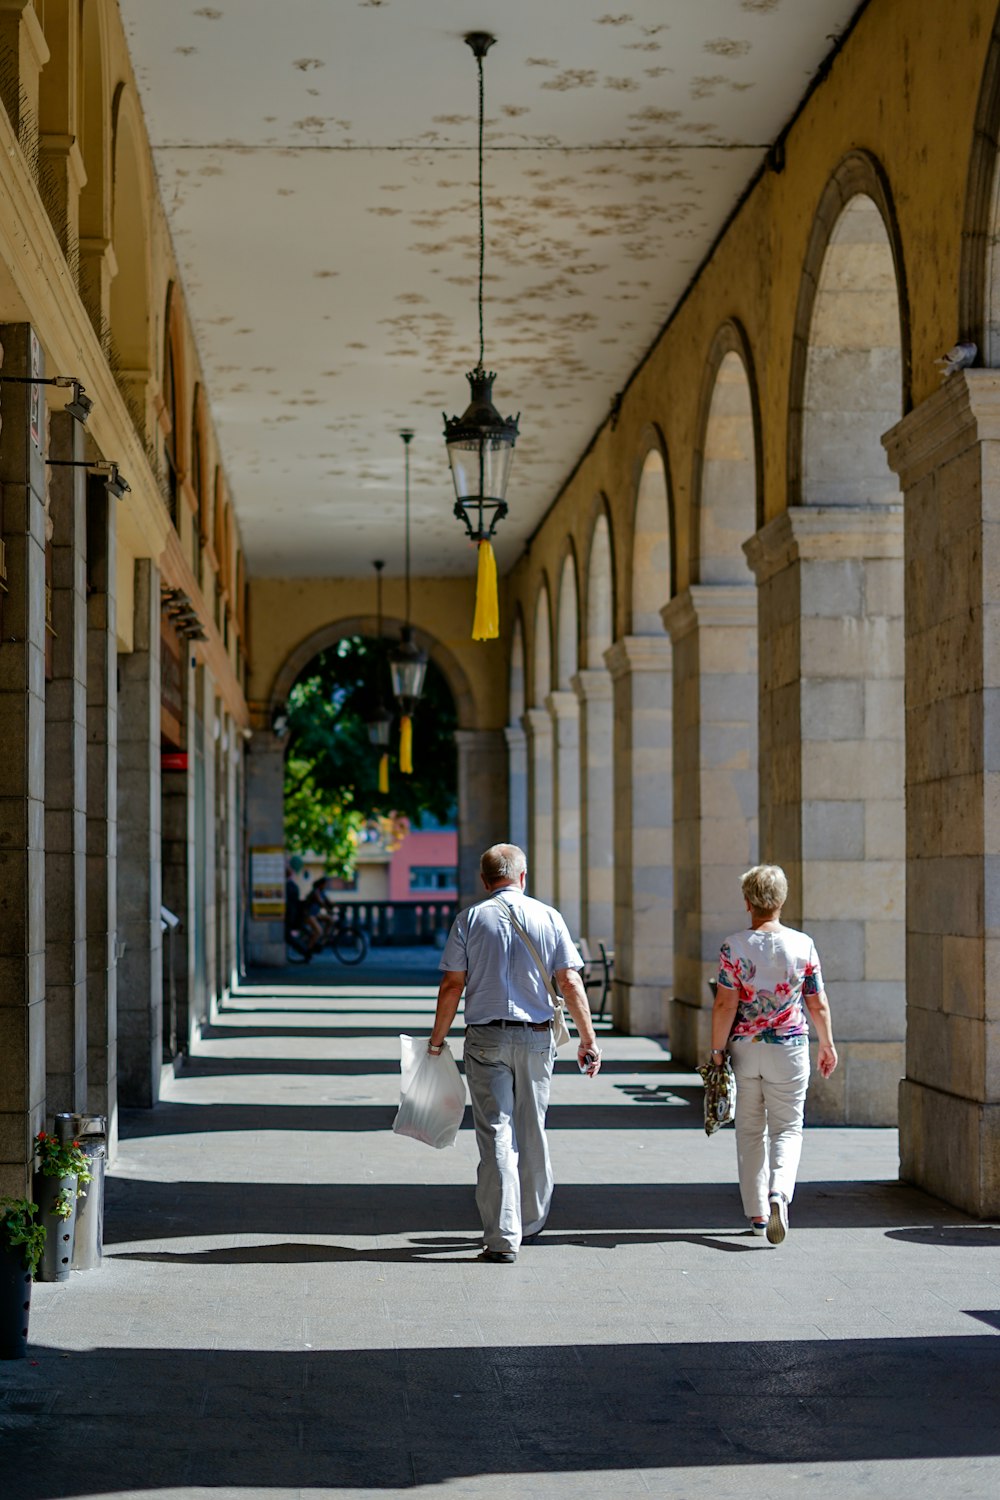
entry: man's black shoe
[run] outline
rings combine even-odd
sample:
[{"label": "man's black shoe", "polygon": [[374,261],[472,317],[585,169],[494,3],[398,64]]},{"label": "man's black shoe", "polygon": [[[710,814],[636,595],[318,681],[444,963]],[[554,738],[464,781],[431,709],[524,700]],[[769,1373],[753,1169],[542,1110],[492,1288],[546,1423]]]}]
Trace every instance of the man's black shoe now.
[{"label": "man's black shoe", "polygon": [[516,1262],[516,1253],[509,1251],[498,1251],[485,1249],[481,1254],[479,1258],[488,1262],[504,1264],[512,1264]]}]

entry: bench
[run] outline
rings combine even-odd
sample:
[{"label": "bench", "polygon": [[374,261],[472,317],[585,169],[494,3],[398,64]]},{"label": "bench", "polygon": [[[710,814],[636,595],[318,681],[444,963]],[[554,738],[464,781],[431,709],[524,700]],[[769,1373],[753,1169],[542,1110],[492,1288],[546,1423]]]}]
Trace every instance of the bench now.
[{"label": "bench", "polygon": [[596,1017],[603,1022],[612,980],[614,975],[614,951],[607,948],[603,941],[597,940],[598,956],[592,953],[590,945],[586,939],[580,938],[577,943],[581,956],[584,960],[583,981],[586,988],[599,981],[601,985],[600,999]]}]

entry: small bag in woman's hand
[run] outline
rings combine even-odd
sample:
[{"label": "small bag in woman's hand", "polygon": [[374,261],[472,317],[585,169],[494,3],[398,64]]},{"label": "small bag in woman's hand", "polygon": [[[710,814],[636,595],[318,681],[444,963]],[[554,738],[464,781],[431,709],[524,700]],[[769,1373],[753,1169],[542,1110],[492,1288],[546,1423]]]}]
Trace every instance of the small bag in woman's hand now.
[{"label": "small bag in woman's hand", "polygon": [[734,1119],[736,1099],[736,1082],[730,1058],[726,1056],[722,1064],[716,1065],[710,1060],[697,1069],[704,1082],[704,1115],[705,1131],[708,1136]]}]

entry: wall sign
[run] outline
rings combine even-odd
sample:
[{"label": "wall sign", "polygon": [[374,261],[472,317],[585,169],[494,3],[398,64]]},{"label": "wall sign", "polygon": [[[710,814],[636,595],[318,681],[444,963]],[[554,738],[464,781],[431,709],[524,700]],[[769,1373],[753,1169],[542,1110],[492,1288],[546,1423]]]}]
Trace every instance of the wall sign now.
[{"label": "wall sign", "polygon": [[283,847],[269,846],[261,846],[251,849],[251,915],[254,920],[283,919],[285,914],[285,853]]}]

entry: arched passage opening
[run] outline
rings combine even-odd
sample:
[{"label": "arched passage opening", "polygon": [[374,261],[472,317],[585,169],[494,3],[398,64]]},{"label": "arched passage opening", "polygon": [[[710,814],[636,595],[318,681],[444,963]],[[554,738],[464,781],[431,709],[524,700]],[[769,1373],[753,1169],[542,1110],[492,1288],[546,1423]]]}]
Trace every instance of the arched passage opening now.
[{"label": "arched passage opening", "polygon": [[[482,849],[507,835],[507,802],[502,739],[475,727],[472,691],[464,671],[445,645],[417,627],[413,637],[430,658],[429,673],[438,673],[443,698],[453,705],[446,732],[451,740],[450,760],[457,805],[457,888],[460,904],[476,899],[478,862]],[[371,616],[357,616],[323,625],[291,650],[271,683],[267,701],[270,729],[255,730],[247,756],[247,825],[250,847],[285,849],[285,770],[289,708],[297,682],[308,681],[317,658],[344,650],[345,639],[375,648],[376,622]],[[279,920],[249,913],[249,960],[270,965],[283,962],[283,931]],[[423,756],[445,756],[445,751],[427,744],[425,731],[435,715],[418,707],[414,723],[414,768]],[[388,813],[398,810],[386,804],[401,800],[390,793],[404,778],[398,768],[390,776],[390,792],[381,796]],[[398,638],[402,620],[384,619],[384,645]],[[378,761],[370,750],[366,785],[378,776]],[[392,709],[390,686],[384,682],[385,704]],[[393,755],[399,741],[394,728]]]},{"label": "arched passage opening", "polygon": [[522,849],[527,849],[529,840],[528,829],[528,768],[525,730],[522,722],[526,708],[526,668],[524,634],[522,618],[519,612],[515,618],[511,641],[509,671],[508,722],[505,730],[508,758],[509,840]]},{"label": "arched passage opening", "polygon": [[110,290],[110,319],[111,357],[115,375],[139,435],[146,436],[146,401],[150,369],[149,239],[146,216],[151,197],[140,152],[142,135],[136,102],[124,84],[118,86],[112,113],[113,164],[112,191],[112,238],[116,271]]},{"label": "arched passage opening", "polygon": [[809,1095],[812,1119],[860,1125],[894,1124],[903,1065],[905,892],[902,506],[880,437],[898,419],[908,400],[905,277],[889,191],[877,163],[859,153],[844,161],[820,201],[803,272],[793,370],[789,440],[792,507],[758,533],[748,551],[759,583],[761,853],[785,866],[789,879],[788,919],[815,935],[838,1000],[838,1045],[842,1060],[834,1083],[815,1078]]},{"label": "arched passage opening", "polygon": [[671,1050],[680,1060],[694,1064],[710,1047],[711,993],[708,983],[715,973],[720,939],[732,926],[739,907],[738,875],[755,861],[757,852],[757,645],[756,590],[742,546],[756,531],[759,471],[756,408],[745,341],[739,327],[727,323],[715,338],[706,368],[693,479],[696,523],[695,582],[671,602],[663,616],[673,639],[675,822],[674,826],[676,989],[671,1018]]},{"label": "arched passage opening", "polygon": [[579,622],[578,588],[575,555],[570,550],[563,560],[559,582],[555,662],[555,682],[547,703],[552,723],[553,757],[553,844],[554,898],[572,933],[580,933],[580,774],[579,703],[572,686],[578,668]]},{"label": "arched passage opening", "polygon": [[554,903],[555,889],[553,846],[553,798],[554,790],[552,721],[548,701],[552,688],[552,640],[550,595],[547,579],[543,578],[536,597],[531,638],[530,703],[522,719],[527,743],[528,771],[528,885],[534,897],[549,903]]},{"label": "arched passage opening", "polygon": [[580,707],[579,741],[580,747],[581,931],[596,953],[599,942],[613,947],[614,917],[614,799],[612,681],[604,659],[613,642],[614,594],[611,537],[607,513],[602,504],[595,518],[589,544],[586,567],[584,642],[586,659],[573,681]]},{"label": "arched passage opening", "polygon": [[605,658],[613,680],[615,793],[615,968],[614,1013],[617,1025],[631,1032],[664,1032],[667,1028],[669,1001],[673,982],[672,723],[670,643],[660,616],[670,596],[672,580],[671,507],[666,465],[658,436],[652,435],[637,468],[630,584],[630,633],[616,641]]}]

